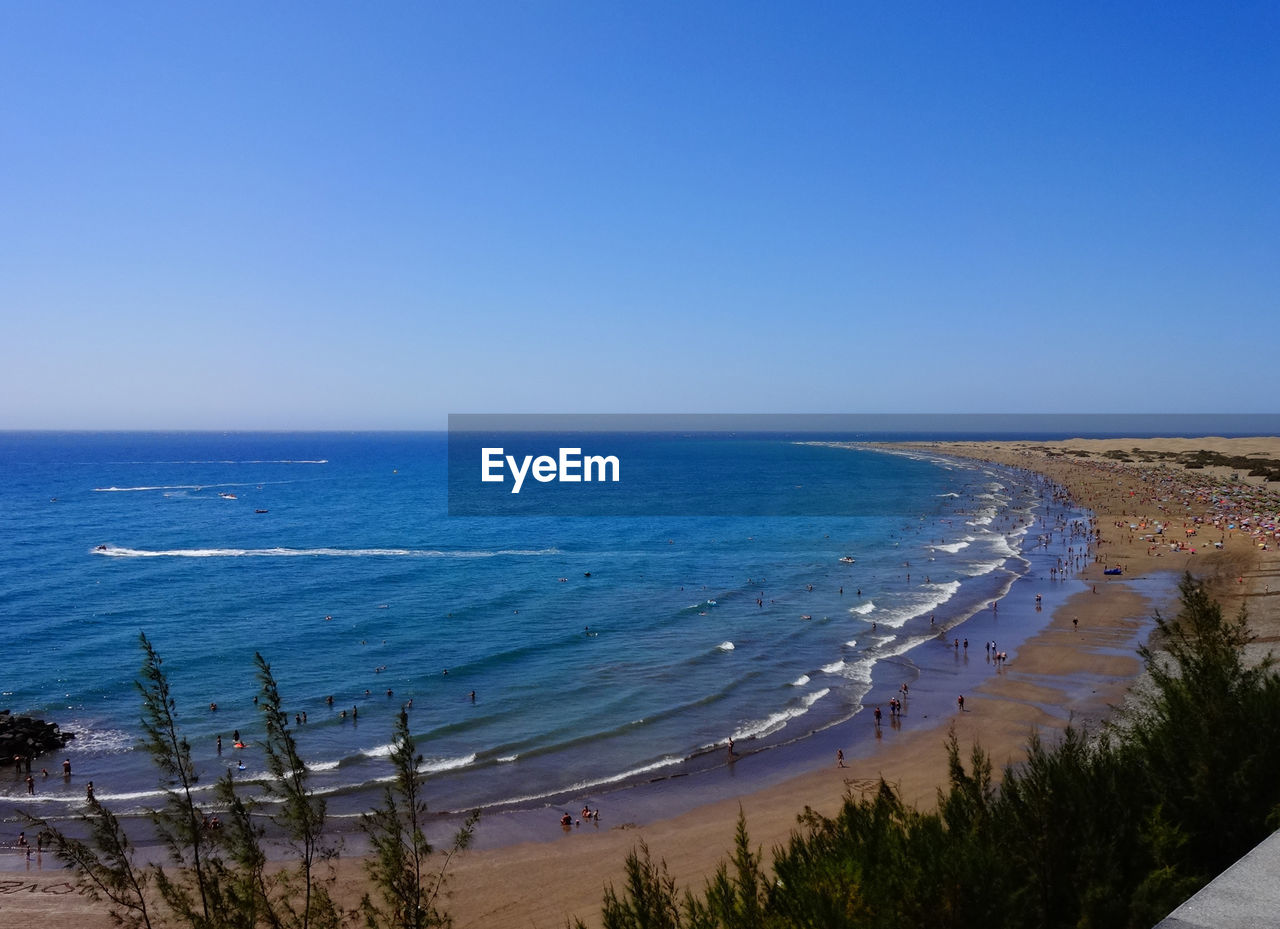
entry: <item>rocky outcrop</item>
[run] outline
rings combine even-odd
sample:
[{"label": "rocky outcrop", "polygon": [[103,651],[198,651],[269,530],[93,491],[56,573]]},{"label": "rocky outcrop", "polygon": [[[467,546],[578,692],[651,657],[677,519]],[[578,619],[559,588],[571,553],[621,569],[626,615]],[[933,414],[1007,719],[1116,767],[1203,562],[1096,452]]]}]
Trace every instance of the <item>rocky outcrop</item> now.
[{"label": "rocky outcrop", "polygon": [[57,724],[30,717],[13,715],[6,709],[0,712],[0,763],[14,762],[19,763],[16,759],[29,766],[30,760],[44,753],[61,750],[75,734],[62,732]]}]

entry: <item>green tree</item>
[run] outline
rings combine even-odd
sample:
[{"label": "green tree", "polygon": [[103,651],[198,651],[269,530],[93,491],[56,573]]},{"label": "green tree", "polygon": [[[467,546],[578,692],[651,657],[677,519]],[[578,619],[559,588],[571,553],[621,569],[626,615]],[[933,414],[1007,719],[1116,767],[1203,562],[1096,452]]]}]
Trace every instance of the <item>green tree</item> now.
[{"label": "green tree", "polygon": [[40,819],[30,818],[28,822],[41,830],[55,857],[73,871],[79,884],[92,900],[106,903],[113,923],[126,929],[153,929],[153,912],[148,902],[149,875],[145,867],[135,864],[133,847],[114,814],[91,797],[87,812],[76,815],[76,821],[88,837],[87,841],[74,838]]},{"label": "green tree", "polygon": [[148,929],[172,923],[198,929],[334,929],[343,916],[327,891],[330,880],[318,880],[315,865],[332,853],[323,844],[324,806],[308,788],[308,771],[289,730],[271,668],[257,655],[266,727],[265,752],[273,780],[264,787],[264,799],[278,801],[278,810],[265,818],[279,827],[298,860],[270,873],[263,845],[263,818],[255,813],[261,801],[244,798],[229,772],[214,786],[214,800],[226,815],[225,829],[210,830],[195,798],[199,779],[188,740],[182,735],[176,704],[159,656],[144,634],[140,639],[144,659],[137,686],[142,699],[142,742],[160,773],[165,803],[148,815],[168,856],[168,864],[137,865],[133,846],[115,814],[93,798],[76,821],[87,839],[75,838],[39,819],[29,820],[47,836],[54,854],[72,869],[78,882],[95,899],[106,902],[113,921],[127,929]]},{"label": "green tree", "polygon": [[253,870],[272,927],[296,927],[300,929],[326,929],[337,925],[340,915],[328,891],[328,882],[317,880],[317,867],[337,856],[336,849],[326,845],[324,839],[326,804],[309,788],[309,770],[299,753],[270,666],[259,652],[254,654],[261,690],[259,704],[267,732],[264,746],[267,768],[273,778],[263,787],[266,799],[278,801],[278,811],[270,815],[271,821],[280,828],[294,852],[295,867],[280,870],[271,884],[261,879],[261,863],[252,853],[251,835],[243,834],[243,847],[252,854],[241,864]]},{"label": "green tree", "polygon": [[[620,896],[610,884],[605,890],[602,914],[604,929],[681,929],[683,924],[674,881],[668,871],[665,861],[654,862],[646,843],[641,841],[638,848],[631,851],[625,861],[626,884]],[[584,924],[578,921],[576,929],[583,929]]]},{"label": "green tree", "polygon": [[745,929],[763,929],[768,908],[768,877],[763,868],[763,858],[760,850],[752,851],[743,811],[740,806],[735,835],[734,852],[728,864],[722,862],[707,886],[703,903],[690,894],[686,896],[685,907],[688,924],[693,927],[739,926]]},{"label": "green tree", "polygon": [[190,925],[199,929],[218,925],[221,899],[218,881],[222,870],[213,848],[214,838],[204,827],[204,817],[194,798],[199,776],[191,756],[190,742],[181,734],[176,704],[159,656],[145,634],[139,634],[144,655],[141,677],[135,684],[142,698],[142,725],[143,743],[160,772],[166,803],[151,816],[159,836],[167,850],[172,867],[166,870],[157,865],[152,868],[154,883],[167,907]]},{"label": "green tree", "polygon": [[368,873],[378,892],[379,902],[367,893],[362,899],[361,910],[370,929],[423,929],[450,926],[452,921],[442,906],[448,867],[454,855],[469,845],[479,815],[478,811],[472,813],[457,833],[439,868],[431,868],[433,849],[425,835],[424,828],[428,810],[423,791],[422,758],[409,730],[407,713],[402,710],[396,722],[390,757],[395,773],[392,783],[385,788],[382,805],[362,817],[362,827],[370,839],[373,854],[366,864]]},{"label": "green tree", "polygon": [[1219,872],[1270,832],[1265,816],[1280,804],[1280,740],[1267,736],[1280,730],[1280,683],[1270,658],[1254,664],[1246,663],[1245,649],[1253,640],[1243,607],[1234,620],[1225,619],[1220,605],[1210,597],[1204,585],[1187,574],[1180,583],[1181,609],[1173,621],[1156,614],[1158,649],[1146,646],[1139,649],[1154,688],[1129,719],[1127,738],[1154,803],[1163,801],[1169,826],[1186,838],[1175,860],[1186,872],[1209,877]]},{"label": "green tree", "polygon": [[1033,734],[1025,763],[1007,768],[997,790],[989,757],[976,745],[966,767],[954,730],[947,735],[949,782],[931,813],[910,809],[884,781],[870,798],[849,796],[831,819],[806,810],[785,848],[773,850],[773,877],[765,878],[759,854],[752,854],[740,819],[736,851],[699,896],[688,893],[680,907],[674,880],[643,844],[627,857],[625,886],[606,889],[603,912],[606,929],[753,929],[791,927],[879,929],[925,925],[952,929],[1113,929],[1146,929],[1263,838],[1280,819],[1280,680],[1269,659],[1250,664],[1245,650],[1251,639],[1244,614],[1229,622],[1201,584],[1186,576],[1181,586],[1181,609],[1173,622],[1156,615],[1160,648],[1141,648],[1152,685],[1120,725],[1093,736],[1072,725],[1050,746]]}]

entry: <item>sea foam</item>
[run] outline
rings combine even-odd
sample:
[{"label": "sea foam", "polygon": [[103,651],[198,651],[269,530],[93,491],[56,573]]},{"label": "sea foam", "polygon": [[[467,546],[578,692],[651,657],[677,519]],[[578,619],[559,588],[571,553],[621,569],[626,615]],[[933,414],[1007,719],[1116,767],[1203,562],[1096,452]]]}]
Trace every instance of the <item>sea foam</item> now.
[{"label": "sea foam", "polygon": [[197,548],[153,550],[106,545],[91,549],[92,554],[109,557],[130,558],[209,558],[226,557],[230,558],[307,557],[332,557],[341,558],[374,557],[459,558],[489,558],[502,556],[531,557],[561,554],[556,548],[534,550],[506,549],[492,551],[474,550],[432,550],[389,548],[287,548],[283,547],[248,549],[240,548]]}]

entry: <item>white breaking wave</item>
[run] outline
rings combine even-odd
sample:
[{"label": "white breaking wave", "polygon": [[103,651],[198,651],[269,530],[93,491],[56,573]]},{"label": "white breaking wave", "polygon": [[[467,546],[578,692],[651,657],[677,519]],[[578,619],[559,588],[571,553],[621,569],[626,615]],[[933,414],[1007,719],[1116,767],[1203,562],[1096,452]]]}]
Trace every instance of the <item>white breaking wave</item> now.
[{"label": "white breaking wave", "polygon": [[955,580],[946,582],[926,585],[919,588],[919,593],[914,593],[908,597],[906,603],[900,608],[887,611],[887,615],[881,614],[877,622],[880,627],[899,628],[912,618],[932,612],[952,598],[961,587],[961,581]]},{"label": "white breaking wave", "polygon": [[[419,770],[424,773],[436,773],[464,767],[474,764],[478,756],[474,753],[463,756],[429,758],[424,761]],[[361,754],[369,758],[382,758],[389,757],[394,748],[394,744],[385,744],[362,750]]]},{"label": "white breaking wave", "polygon": [[140,558],[155,557],[175,557],[198,558],[225,557],[407,557],[434,558],[485,558],[503,556],[540,556],[560,554],[559,549],[525,550],[465,551],[376,548],[359,549],[321,548],[298,549],[281,547],[256,549],[222,548],[205,548],[154,550],[128,548],[108,545],[92,549],[93,554],[110,557]]},{"label": "white breaking wave", "polygon": [[325,771],[337,769],[340,763],[339,761],[322,761],[320,762],[313,762],[307,764],[308,769],[313,772]]},{"label": "white breaking wave", "polygon": [[791,686],[802,687],[810,682],[810,678],[808,674],[803,674],[796,679],[796,680],[792,682]]},{"label": "white breaking wave", "polygon": [[[140,801],[158,799],[164,797],[165,793],[160,790],[148,790],[116,793],[97,790],[94,797],[99,801],[109,801],[117,803],[131,801]],[[194,790],[207,792],[212,789],[212,785],[200,785]]]},{"label": "white breaking wave", "polygon": [[989,573],[1001,567],[1005,564],[1006,559],[1001,559],[996,561],[978,563],[970,566],[966,572],[967,576],[972,577],[978,577]]},{"label": "white breaking wave", "polygon": [[[885,649],[879,653],[877,657],[884,659],[898,656],[925,642],[932,640],[936,637],[932,633],[927,635],[913,637],[909,636],[895,641]],[[883,645],[891,640],[884,640]]]},{"label": "white breaking wave", "polygon": [[873,601],[867,601],[866,603],[860,604],[849,609],[850,613],[865,615],[870,613],[875,609],[875,605]]},{"label": "white breaking wave", "polygon": [[669,756],[653,763],[614,775],[590,780],[579,781],[570,786],[570,790],[576,791],[613,783],[655,770],[684,762],[682,757],[675,756]]},{"label": "white breaking wave", "polygon": [[423,773],[436,773],[465,767],[475,763],[477,755],[473,753],[463,757],[447,758],[428,758],[419,769]]},{"label": "white breaking wave", "polygon": [[811,694],[804,698],[804,705],[806,709],[811,706],[830,692],[830,688],[825,688]]},{"label": "white breaking wave", "polygon": [[64,754],[90,754],[96,756],[107,754],[117,754],[129,751],[139,743],[136,736],[126,731],[113,729],[96,729],[88,725],[77,724],[73,720],[64,727],[65,731],[74,732],[76,737],[67,743]]},{"label": "white breaking wave", "polygon": [[973,526],[982,526],[989,525],[993,520],[997,512],[996,508],[985,508],[972,520],[966,521],[966,525]]},{"label": "white breaking wave", "polygon": [[974,541],[974,537],[970,536],[965,539],[957,542],[941,544],[934,546],[935,550],[951,553],[956,553],[969,546],[972,541]]},{"label": "white breaking wave", "polygon": [[997,555],[1014,556],[1018,554],[1017,550],[1013,548],[1008,539],[1004,536],[996,536],[992,541],[992,547]]},{"label": "white breaking wave", "polygon": [[824,688],[805,696],[802,700],[800,706],[791,707],[774,713],[764,719],[745,724],[735,732],[732,737],[737,740],[766,736],[781,729],[788,721],[806,713],[814,704],[830,692],[830,688]]},{"label": "white breaking wave", "polygon": [[579,781],[564,788],[555,788],[540,793],[505,799],[500,802],[505,805],[514,805],[525,804],[563,793],[579,793],[585,790],[614,783],[635,777],[662,768],[682,763],[685,760],[681,757],[669,756],[655,762],[616,774],[590,780]]},{"label": "white breaking wave", "polygon": [[843,670],[846,666],[845,660],[839,660],[822,667],[821,672],[829,674],[836,674]]},{"label": "white breaking wave", "polygon": [[869,658],[864,658],[847,665],[840,675],[847,680],[870,686],[872,679],[872,671],[877,659]]},{"label": "white breaking wave", "polygon": [[735,646],[733,642],[727,640],[719,644],[716,648],[721,651],[730,651],[735,650]]}]

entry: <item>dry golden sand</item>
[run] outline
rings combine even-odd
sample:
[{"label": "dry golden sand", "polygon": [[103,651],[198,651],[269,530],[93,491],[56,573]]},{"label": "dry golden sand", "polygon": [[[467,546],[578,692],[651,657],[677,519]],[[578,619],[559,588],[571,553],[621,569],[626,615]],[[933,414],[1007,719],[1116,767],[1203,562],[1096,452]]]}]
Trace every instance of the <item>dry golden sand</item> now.
[{"label": "dry golden sand", "polygon": [[[1057,443],[1001,442],[934,445],[935,450],[1030,468],[1053,477],[1096,513],[1103,541],[1084,577],[1097,588],[1076,594],[1054,613],[1047,628],[1023,645],[1012,662],[966,699],[966,711],[950,715],[963,747],[980,741],[998,765],[1018,760],[1030,732],[1061,727],[1063,715],[1046,713],[1043,706],[1066,707],[1078,722],[1099,720],[1141,670],[1137,657],[1123,653],[1138,626],[1154,607],[1127,585],[1126,579],[1163,569],[1217,578],[1217,590],[1232,610],[1244,602],[1263,641],[1280,641],[1280,569],[1274,536],[1264,551],[1252,533],[1198,524],[1195,536],[1185,537],[1185,525],[1214,512],[1216,499],[1232,500],[1237,509],[1275,517],[1277,496],[1258,480],[1230,482],[1229,468],[1189,471],[1142,462],[1118,463],[1101,456],[1106,451],[1139,448],[1153,452],[1208,450],[1280,459],[1280,438],[1080,440]],[[683,886],[699,887],[731,847],[739,806],[745,811],[753,843],[767,849],[784,842],[797,826],[796,816],[806,805],[828,815],[837,811],[846,792],[873,789],[880,776],[898,787],[906,801],[927,807],[947,777],[943,724],[913,730],[910,719],[901,731],[887,728],[870,757],[850,758],[844,770],[831,765],[757,793],[700,807],[681,817],[635,827],[573,833],[556,840],[464,853],[452,867],[450,908],[459,927],[562,927],[574,915],[596,927],[604,885],[622,883],[624,856],[643,839]],[[51,929],[95,929],[111,925],[103,909],[67,891],[62,875],[47,869],[29,874],[0,873],[0,914]],[[353,904],[364,887],[361,862],[346,859],[338,864],[340,898]],[[1151,527],[1157,519],[1166,525],[1164,540],[1155,548],[1127,526]],[[1096,689],[1081,698],[1074,678],[1086,673]],[[1123,565],[1127,576],[1104,576],[1103,565]],[[1170,550],[1171,540],[1192,543],[1197,552]]]}]

